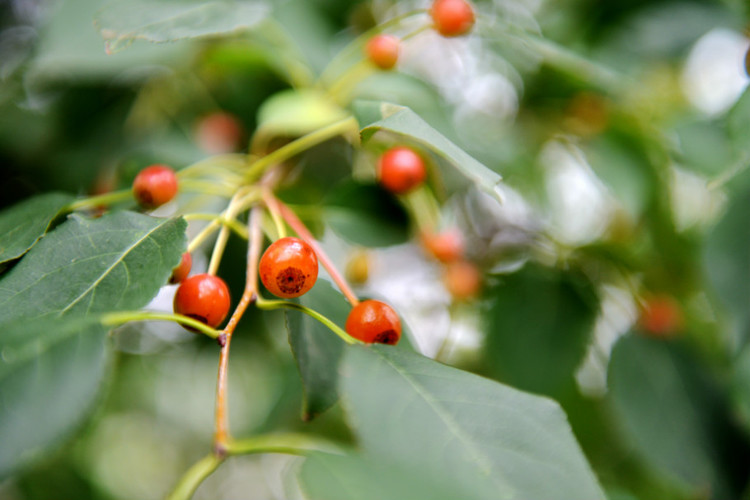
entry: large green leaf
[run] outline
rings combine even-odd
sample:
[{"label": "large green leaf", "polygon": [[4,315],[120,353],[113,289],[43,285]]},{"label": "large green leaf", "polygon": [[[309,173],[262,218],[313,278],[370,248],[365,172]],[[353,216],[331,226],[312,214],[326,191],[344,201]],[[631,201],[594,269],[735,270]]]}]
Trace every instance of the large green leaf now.
[{"label": "large green leaf", "polygon": [[63,320],[56,317],[31,322],[24,320],[0,326],[0,438],[0,477],[4,477],[17,468],[38,457],[50,446],[55,444],[77,427],[85,415],[91,408],[106,371],[107,359],[105,328],[93,318],[75,318]]},{"label": "large green leaf", "polygon": [[49,193],[28,199],[0,212],[0,264],[22,256],[41,238],[48,229],[51,223],[60,213],[62,209],[72,201],[73,196],[62,193]]},{"label": "large green leaf", "polygon": [[384,461],[353,454],[345,456],[317,453],[307,458],[300,471],[300,482],[306,498],[313,500],[443,500],[469,500],[474,499],[471,488],[462,488],[461,482],[453,482],[446,480],[435,480],[397,462]]},{"label": "large green leaf", "polygon": [[377,185],[349,182],[340,186],[326,198],[324,208],[324,216],[327,223],[335,232],[348,241],[355,244],[371,247],[389,246],[406,242],[409,237],[408,217],[402,206],[395,201],[394,197]]},{"label": "large green leaf", "polygon": [[[548,399],[531,395],[463,371],[443,365],[410,351],[382,346],[348,346],[342,365],[341,395],[351,423],[365,453],[378,460],[396,462],[434,480],[464,485],[473,499],[496,499],[597,500],[604,496],[572,433],[564,414],[556,403]],[[430,499],[426,494],[413,500]]]},{"label": "large green leaf", "polygon": [[712,491],[712,498],[739,498],[739,492],[733,491],[727,476],[733,468],[734,455],[726,449],[740,443],[725,412],[725,403],[695,357],[682,344],[632,335],[620,339],[613,350],[608,374],[609,398],[622,431],[628,442],[653,466],[683,486],[692,488],[696,492]]},{"label": "large green leaf", "polygon": [[[289,340],[302,380],[304,393],[303,408],[303,420],[309,420],[323,412],[337,401],[338,364],[342,353],[343,341],[324,325],[307,314],[297,311],[287,311],[286,316],[289,333]],[[318,280],[314,288],[299,299],[301,304],[322,314],[342,327],[351,308],[342,295],[338,292],[325,280]]]},{"label": "large green leaf", "polygon": [[182,218],[161,219],[130,212],[115,212],[96,219],[89,219],[76,214],[48,234],[12,269],[3,275],[0,285],[0,323],[22,318],[27,319],[65,314],[80,315],[97,312],[139,308],[147,304],[166,282],[173,268],[178,264],[186,243],[185,231],[186,223]]},{"label": "large green leaf", "polygon": [[558,396],[574,383],[574,373],[583,358],[593,330],[594,321],[598,311],[598,302],[593,293],[587,292],[591,285],[574,274],[531,265],[514,274],[503,276],[502,282],[489,292],[492,306],[489,310],[485,355],[485,371],[499,380],[524,390]]},{"label": "large green leaf", "polygon": [[209,1],[189,0],[185,1],[169,0],[115,0],[99,10],[95,18],[95,23],[104,39],[108,41],[109,51],[116,51],[125,47],[137,39],[160,43],[201,37],[231,34],[252,28],[265,19],[270,10],[266,2],[259,0],[217,0]]},{"label": "large green leaf", "polygon": [[500,200],[500,195],[497,187],[502,177],[475,159],[432,127],[409,108],[390,103],[366,101],[358,101],[354,107],[355,116],[360,123],[362,140],[366,142],[378,131],[387,131],[401,135],[428,148],[445,160],[450,167],[442,170],[446,185],[460,187],[469,183],[475,184],[480,188]]}]

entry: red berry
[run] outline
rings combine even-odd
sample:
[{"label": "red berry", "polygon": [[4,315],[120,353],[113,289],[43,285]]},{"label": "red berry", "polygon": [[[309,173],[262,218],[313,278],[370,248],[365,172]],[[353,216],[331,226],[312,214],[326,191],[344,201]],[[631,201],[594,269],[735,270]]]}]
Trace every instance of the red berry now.
[{"label": "red berry", "polygon": [[192,265],[192,258],[190,252],[186,252],[182,254],[181,260],[177,267],[174,268],[169,282],[172,284],[176,284],[182,282],[187,277],[190,272]]},{"label": "red berry", "polygon": [[221,278],[204,273],[192,276],[184,280],[179,286],[175,295],[173,304],[175,313],[187,316],[202,322],[213,328],[221,324],[229,311],[230,305],[230,298],[229,291],[225,283]]},{"label": "red berry", "polygon": [[430,13],[434,24],[434,28],[442,35],[446,37],[453,37],[462,35],[470,31],[474,24],[475,20],[474,10],[469,2],[465,0],[435,0],[431,8]]},{"label": "red berry", "polygon": [[388,304],[375,300],[367,300],[360,303],[351,310],[346,322],[345,329],[349,335],[366,343],[380,343],[394,345],[398,342],[401,336],[401,324],[398,315]]},{"label": "red berry", "polygon": [[473,264],[469,262],[459,260],[448,264],[444,269],[443,278],[444,283],[447,289],[455,300],[467,300],[475,297],[479,294],[482,284],[482,275],[478,268]]},{"label": "red berry", "polygon": [[385,70],[392,69],[396,64],[398,59],[400,48],[400,41],[398,37],[387,34],[380,34],[371,38],[367,43],[365,49],[367,56],[374,65],[381,69]]},{"label": "red berry", "polygon": [[404,147],[393,147],[385,152],[380,158],[379,163],[379,178],[381,185],[393,193],[398,194],[404,194],[418,187],[426,179],[426,170],[424,162],[420,156],[410,148]]},{"label": "red berry", "polygon": [[177,179],[174,170],[165,165],[156,164],[145,168],[137,175],[133,183],[133,194],[137,202],[142,206],[146,208],[155,208],[164,204],[173,199],[177,192],[178,188]]},{"label": "red berry", "polygon": [[201,148],[208,153],[213,154],[231,153],[241,149],[244,132],[242,126],[236,117],[229,113],[223,112],[215,112],[200,119],[195,130],[196,141]]},{"label": "red berry", "polygon": [[463,255],[464,249],[464,242],[461,232],[456,228],[452,228],[440,233],[423,233],[421,239],[423,245],[427,252],[440,262],[447,263],[460,259]]},{"label": "red berry", "polygon": [[284,298],[291,298],[301,296],[310,290],[316,282],[318,271],[318,259],[312,247],[303,240],[293,237],[284,237],[271,244],[260,259],[259,273],[264,286],[274,295]]},{"label": "red berry", "polygon": [[659,337],[669,337],[674,335],[683,327],[683,318],[680,306],[675,299],[669,296],[656,296],[649,299],[641,310],[640,315],[639,322],[645,333]]}]

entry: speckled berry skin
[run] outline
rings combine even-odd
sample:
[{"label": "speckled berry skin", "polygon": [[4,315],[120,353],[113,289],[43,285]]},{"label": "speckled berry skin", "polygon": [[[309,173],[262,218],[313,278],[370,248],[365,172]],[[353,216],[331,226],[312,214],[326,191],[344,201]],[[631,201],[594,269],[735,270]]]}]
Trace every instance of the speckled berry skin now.
[{"label": "speckled berry skin", "polygon": [[147,167],[138,173],[133,183],[133,195],[140,206],[151,209],[158,207],[172,200],[178,192],[178,183],[176,175],[173,169],[165,165],[158,164]]},{"label": "speckled berry skin", "polygon": [[181,260],[177,267],[174,268],[171,276],[169,282],[172,284],[176,284],[181,282],[185,280],[189,274],[192,267],[192,257],[190,253],[186,252],[182,254]]},{"label": "speckled berry skin", "polygon": [[416,152],[407,147],[397,146],[386,151],[380,158],[378,166],[378,176],[380,184],[389,191],[395,194],[405,194],[413,190],[423,183],[426,177],[426,168],[423,160]]},{"label": "speckled berry skin", "polygon": [[269,246],[261,258],[259,265],[259,272],[261,280],[270,293],[278,297],[285,298],[291,298],[298,297],[308,292],[315,284],[318,274],[318,259],[312,247],[303,240],[293,237],[286,237],[278,240]]},{"label": "speckled berry skin", "polygon": [[369,60],[377,67],[384,70],[389,70],[395,67],[398,60],[400,49],[400,42],[399,38],[393,35],[385,34],[379,34],[372,37],[367,43],[365,47],[365,52]]},{"label": "speckled berry skin", "polygon": [[221,278],[204,273],[192,276],[184,280],[179,286],[175,295],[173,304],[175,313],[184,315],[200,321],[213,328],[221,324],[229,312],[230,304],[230,296],[228,288]]},{"label": "speckled berry skin", "polygon": [[345,329],[349,335],[365,343],[380,343],[394,345],[400,340],[402,329],[398,315],[388,304],[375,300],[366,300],[352,308],[346,322]]},{"label": "speckled berry skin", "polygon": [[435,30],[443,36],[448,37],[454,37],[463,35],[469,32],[473,27],[475,20],[475,16],[473,8],[469,2],[465,0],[435,0],[430,10],[430,14],[433,21]]}]

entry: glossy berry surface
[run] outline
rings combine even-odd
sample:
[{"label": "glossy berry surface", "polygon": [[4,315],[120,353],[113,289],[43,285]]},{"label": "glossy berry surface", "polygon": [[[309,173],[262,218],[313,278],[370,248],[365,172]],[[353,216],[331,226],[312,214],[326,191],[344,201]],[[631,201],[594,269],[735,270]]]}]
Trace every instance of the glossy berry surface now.
[{"label": "glossy berry surface", "polygon": [[397,194],[404,194],[414,189],[424,182],[426,175],[426,170],[424,162],[420,156],[414,151],[407,147],[393,147],[385,152],[380,158],[378,168],[378,174],[381,185],[391,192]]},{"label": "glossy berry surface", "polygon": [[293,237],[284,237],[271,244],[260,259],[259,272],[261,280],[270,293],[278,297],[285,298],[299,297],[309,291],[316,282],[318,273],[318,259],[312,247],[303,240]]},{"label": "glossy berry surface", "polygon": [[142,206],[146,208],[155,208],[164,204],[172,200],[178,192],[178,185],[177,178],[173,169],[165,165],[156,164],[145,168],[135,178],[133,184],[133,194],[137,202]]},{"label": "glossy berry surface", "polygon": [[394,345],[400,340],[402,328],[398,315],[389,305],[377,300],[365,300],[352,309],[347,319],[345,327],[347,333],[351,336],[366,343],[380,343]]},{"label": "glossy berry surface", "polygon": [[482,285],[482,275],[478,268],[470,262],[459,260],[448,264],[444,269],[443,280],[446,288],[454,299],[459,301],[466,300],[476,297],[480,292]]},{"label": "glossy berry surface", "polygon": [[475,21],[475,17],[473,8],[469,2],[465,0],[435,0],[430,10],[430,14],[432,18],[435,30],[442,35],[446,37],[450,37],[459,36],[465,34],[471,30]]},{"label": "glossy berry surface", "polygon": [[204,273],[192,276],[184,280],[179,286],[175,295],[173,304],[175,313],[187,316],[202,322],[213,328],[221,324],[229,311],[230,305],[230,296],[228,288],[221,278]]},{"label": "glossy berry surface", "polygon": [[192,267],[192,257],[190,253],[186,252],[182,254],[181,260],[177,267],[174,268],[172,274],[170,278],[170,283],[175,284],[179,283],[185,280],[189,274]]},{"label": "glossy berry surface", "polygon": [[391,69],[397,64],[400,48],[400,40],[395,36],[387,34],[379,34],[371,38],[367,43],[365,49],[367,56],[372,63],[379,68],[385,70]]},{"label": "glossy berry surface", "polygon": [[457,228],[452,228],[439,233],[423,233],[421,238],[423,246],[429,255],[441,262],[446,263],[458,260],[463,256],[464,250],[464,241],[461,233]]}]

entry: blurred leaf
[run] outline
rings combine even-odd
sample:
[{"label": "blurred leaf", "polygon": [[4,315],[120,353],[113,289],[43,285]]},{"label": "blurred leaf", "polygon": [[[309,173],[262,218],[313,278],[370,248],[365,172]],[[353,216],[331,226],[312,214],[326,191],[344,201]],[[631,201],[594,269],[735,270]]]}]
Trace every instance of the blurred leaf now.
[{"label": "blurred leaf", "polygon": [[376,185],[348,182],[339,187],[329,195],[324,204],[324,214],[326,222],[339,235],[351,243],[372,247],[378,247],[394,245],[406,242],[409,237],[409,222],[407,214],[388,192]]},{"label": "blurred leaf", "polygon": [[36,458],[78,426],[84,416],[91,408],[105,373],[107,361],[105,328],[94,319],[70,319],[49,318],[30,322],[26,319],[0,326],[0,427],[0,477],[6,476],[15,469]]},{"label": "blurred leaf", "polygon": [[62,193],[47,193],[26,200],[0,212],[0,264],[19,257],[26,253],[45,233],[54,219],[59,215],[63,208],[73,200],[73,196]]},{"label": "blurred leaf", "polygon": [[259,0],[215,0],[211,1],[187,0],[114,0],[98,11],[94,21],[100,33],[107,42],[109,52],[115,52],[130,45],[136,39],[159,43],[202,37],[232,34],[253,28],[266,18],[270,10],[266,2]]},{"label": "blurred leaf", "polygon": [[730,111],[727,118],[727,128],[729,136],[736,152],[747,161],[750,156],[750,87],[748,87],[737,101]]},{"label": "blurred leaf", "polygon": [[354,498],[358,500],[469,500],[481,498],[474,495],[470,487],[462,487],[460,482],[451,482],[443,478],[435,478],[424,475],[415,467],[409,467],[399,463],[374,459],[352,454],[344,456],[316,453],[306,459],[299,473],[302,488],[305,493],[305,498],[312,500],[350,500]]},{"label": "blurred leaf", "polygon": [[723,217],[705,237],[704,265],[711,284],[729,313],[729,327],[733,337],[732,342],[742,345],[747,341],[750,330],[750,280],[740,278],[750,276],[750,225],[748,221],[750,214],[750,188],[746,188],[730,199],[730,203]]},{"label": "blurred leaf", "polygon": [[609,396],[615,415],[628,442],[651,464],[681,483],[701,492],[711,491],[711,498],[737,498],[739,493],[732,490],[727,477],[733,466],[729,462],[739,458],[724,452],[724,448],[738,439],[729,432],[731,425],[722,411],[723,405],[715,388],[697,361],[681,344],[634,335],[627,335],[619,340],[612,353],[608,376]]},{"label": "blurred leaf", "polygon": [[347,116],[346,112],[324,94],[316,91],[307,89],[308,90],[287,90],[276,93],[264,102],[258,110],[258,122],[261,133],[265,136],[283,136],[296,137],[306,134],[343,119]]},{"label": "blurred leaf", "polygon": [[463,371],[445,366],[410,351],[382,346],[348,346],[342,365],[341,394],[351,423],[365,453],[376,460],[404,464],[418,473],[438,482],[460,484],[471,490],[471,498],[493,500],[500,498],[594,500],[604,496],[570,429],[564,414],[556,403],[548,399],[530,395]]},{"label": "blurred leaf", "polygon": [[139,308],[147,304],[167,281],[173,268],[178,264],[186,244],[185,230],[186,224],[182,218],[161,219],[130,212],[108,213],[97,219],[91,219],[75,214],[42,239],[15,267],[3,275],[0,285],[0,323],[22,318],[29,319],[54,315],[82,315],[97,312]]},{"label": "blurred leaf", "polygon": [[486,192],[499,199],[500,195],[496,187],[501,180],[501,176],[480,163],[432,127],[410,109],[405,107],[383,102],[363,101],[357,101],[354,107],[355,115],[362,129],[361,134],[363,142],[367,142],[375,133],[382,130],[391,132],[405,136],[409,140],[414,141],[429,148],[438,155],[446,160],[452,168],[448,169],[442,169],[446,184],[459,188],[469,183],[473,183]]},{"label": "blurred leaf", "polygon": [[[304,393],[303,408],[303,420],[307,421],[328,409],[337,399],[338,364],[342,353],[343,341],[324,325],[308,315],[298,311],[286,311],[286,318],[289,335],[289,340],[302,380]],[[351,308],[342,295],[332,287],[329,282],[320,279],[313,288],[298,300],[301,304],[322,314],[343,328]]]},{"label": "blurred leaf", "polygon": [[592,334],[595,319],[598,312],[598,300],[590,290],[591,284],[574,274],[549,269],[536,265],[528,265],[518,272],[502,276],[502,282],[489,292],[491,299],[488,321],[485,355],[485,371],[499,380],[524,390],[557,396],[574,383],[574,374],[584,355]]},{"label": "blurred leaf", "polygon": [[724,120],[721,121],[698,121],[679,124],[675,129],[681,149],[680,161],[697,172],[707,175],[718,175],[731,164],[733,159],[732,146],[727,135]]}]

